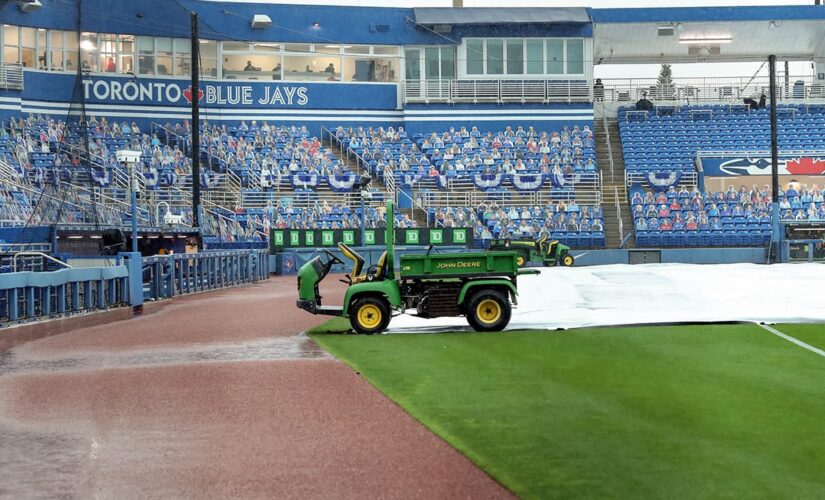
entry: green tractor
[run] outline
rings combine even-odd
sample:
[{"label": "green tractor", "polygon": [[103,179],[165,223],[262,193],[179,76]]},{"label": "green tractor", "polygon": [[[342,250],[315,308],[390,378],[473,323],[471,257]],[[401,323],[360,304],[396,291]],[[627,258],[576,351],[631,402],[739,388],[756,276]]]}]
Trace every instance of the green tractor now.
[{"label": "green tractor", "polygon": [[544,267],[560,266],[570,267],[574,265],[575,259],[570,252],[570,247],[561,243],[557,240],[549,240],[548,236],[542,236],[536,240],[528,239],[518,239],[516,240],[504,239],[493,240],[490,246],[490,250],[513,251],[518,253],[517,260],[519,267],[523,267],[529,262],[540,262]]},{"label": "green tractor", "polygon": [[298,307],[312,313],[348,318],[354,331],[363,334],[375,334],[386,330],[393,314],[409,313],[421,317],[465,316],[470,326],[477,331],[499,331],[504,329],[510,321],[512,306],[517,300],[517,275],[531,274],[533,270],[519,270],[516,252],[506,251],[447,253],[432,253],[433,247],[425,254],[401,255],[400,260],[400,272],[396,273],[395,268],[393,203],[388,200],[386,215],[386,250],[375,264],[365,269],[365,259],[345,244],[339,243],[338,247],[345,258],[352,262],[351,272],[342,281],[348,285],[342,306],[323,306],[318,284],[329,274],[334,264],[344,262],[328,250],[308,261],[298,271]]}]

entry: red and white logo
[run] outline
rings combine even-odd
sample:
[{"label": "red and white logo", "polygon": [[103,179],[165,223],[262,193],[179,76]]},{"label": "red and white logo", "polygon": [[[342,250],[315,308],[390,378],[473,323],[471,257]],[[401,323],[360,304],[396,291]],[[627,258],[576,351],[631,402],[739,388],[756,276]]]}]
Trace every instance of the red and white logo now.
[{"label": "red and white logo", "polygon": [[[187,87],[183,92],[183,95],[187,102],[191,104],[192,102],[193,94],[192,90],[192,86]],[[204,95],[204,91],[203,90],[199,88],[198,91],[198,101],[202,100]]]},{"label": "red and white logo", "polygon": [[789,174],[802,175],[822,175],[825,171],[825,159],[809,157],[802,157],[786,161],[785,166]]}]

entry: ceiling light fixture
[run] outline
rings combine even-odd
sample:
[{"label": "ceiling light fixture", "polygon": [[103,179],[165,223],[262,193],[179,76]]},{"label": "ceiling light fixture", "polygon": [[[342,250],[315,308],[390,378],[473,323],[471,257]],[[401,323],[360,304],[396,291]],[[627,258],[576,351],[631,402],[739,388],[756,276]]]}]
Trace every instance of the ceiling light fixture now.
[{"label": "ceiling light fixture", "polygon": [[732,36],[721,36],[719,37],[714,37],[692,38],[680,38],[679,41],[680,44],[725,44],[732,42]]}]

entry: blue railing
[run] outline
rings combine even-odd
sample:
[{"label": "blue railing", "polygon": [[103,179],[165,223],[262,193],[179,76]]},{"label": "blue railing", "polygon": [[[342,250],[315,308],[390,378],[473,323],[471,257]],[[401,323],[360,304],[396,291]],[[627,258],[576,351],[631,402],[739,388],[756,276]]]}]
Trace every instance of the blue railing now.
[{"label": "blue railing", "polygon": [[268,250],[208,251],[195,254],[179,254],[163,256],[143,257],[143,274],[142,279],[145,300],[157,300],[178,295],[225,288],[267,279],[269,272]]},{"label": "blue railing", "polygon": [[0,274],[0,326],[13,322],[46,319],[60,315],[106,309],[123,305],[129,302],[128,280],[128,270],[124,264],[110,267],[64,269],[48,272],[36,272],[28,271]]}]

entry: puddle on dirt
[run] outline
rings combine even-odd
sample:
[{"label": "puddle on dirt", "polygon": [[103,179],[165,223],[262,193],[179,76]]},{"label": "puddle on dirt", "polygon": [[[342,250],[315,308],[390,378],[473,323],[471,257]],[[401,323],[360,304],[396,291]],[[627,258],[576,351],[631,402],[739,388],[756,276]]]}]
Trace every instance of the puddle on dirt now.
[{"label": "puddle on dirt", "polygon": [[267,361],[315,359],[333,359],[328,354],[310,339],[304,336],[276,338],[240,344],[208,344],[183,347],[158,348],[149,350],[119,352],[91,352],[59,357],[38,357],[30,359],[16,359],[14,351],[0,352],[0,376],[25,373],[127,368],[147,366],[188,364],[195,363]]},{"label": "puddle on dirt", "polygon": [[85,439],[54,433],[32,432],[0,425],[0,476],[13,480],[0,481],[0,498],[28,499],[35,498],[73,498],[77,492],[77,482],[88,459],[88,444]]}]

